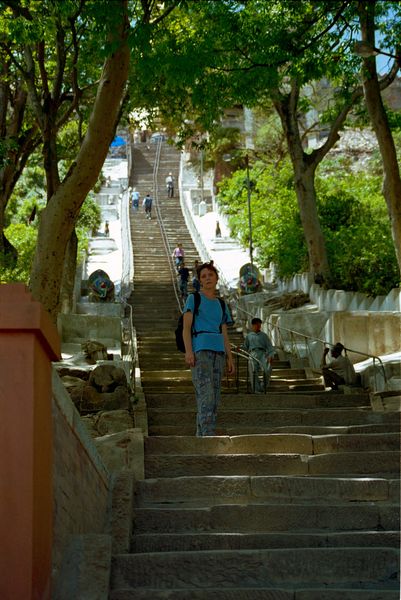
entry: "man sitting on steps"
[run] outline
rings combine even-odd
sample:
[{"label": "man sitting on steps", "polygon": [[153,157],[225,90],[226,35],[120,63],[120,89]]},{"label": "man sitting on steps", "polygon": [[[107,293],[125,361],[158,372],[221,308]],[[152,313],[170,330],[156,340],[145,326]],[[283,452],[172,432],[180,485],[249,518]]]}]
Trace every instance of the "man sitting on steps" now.
[{"label": "man sitting on steps", "polygon": [[357,377],[353,365],[347,356],[342,355],[342,351],[346,348],[340,343],[336,343],[331,350],[332,359],[327,366],[326,361],[326,357],[329,352],[329,348],[324,348],[321,366],[324,380],[326,387],[330,387],[334,390],[337,390],[339,385],[355,385]]}]

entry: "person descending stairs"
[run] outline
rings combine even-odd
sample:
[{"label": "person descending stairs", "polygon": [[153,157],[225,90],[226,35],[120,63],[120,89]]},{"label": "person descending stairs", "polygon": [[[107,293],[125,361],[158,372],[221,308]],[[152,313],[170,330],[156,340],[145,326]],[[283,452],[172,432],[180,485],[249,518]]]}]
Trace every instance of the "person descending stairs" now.
[{"label": "person descending stairs", "polygon": [[[145,436],[145,479],[136,482],[132,511],[132,533],[129,551],[114,554],[109,600],[147,599],[202,600],[399,600],[399,412],[374,412],[367,393],[359,389],[350,394],[325,391],[321,383],[307,378],[305,369],[292,370],[289,363],[275,362],[268,394],[247,394],[245,382],[226,381],[218,414],[217,436],[195,438],[195,404],[190,373],[175,346],[174,329],[178,313],[172,278],[169,252],[156,219],[146,223],[143,215],[132,215],[131,222],[135,269],[134,288],[131,300],[138,339],[139,362],[148,415],[148,430]],[[187,233],[175,190],[175,198],[156,198],[172,244],[181,239],[193,259],[198,255]],[[158,181],[163,184],[168,171],[176,172],[173,162],[174,150],[163,143]],[[148,188],[145,171],[134,185]],[[145,157],[150,163],[152,148]]]}]

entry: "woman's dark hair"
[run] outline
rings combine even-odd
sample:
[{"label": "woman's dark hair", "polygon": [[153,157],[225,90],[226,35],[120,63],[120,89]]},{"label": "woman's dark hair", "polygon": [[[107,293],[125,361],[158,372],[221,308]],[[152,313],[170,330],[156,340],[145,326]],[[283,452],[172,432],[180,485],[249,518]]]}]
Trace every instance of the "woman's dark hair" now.
[{"label": "woman's dark hair", "polygon": [[198,279],[200,279],[200,275],[202,270],[207,269],[214,272],[216,275],[218,280],[219,276],[218,272],[215,266],[209,262],[206,262],[197,267],[196,272],[197,270],[197,275]]}]

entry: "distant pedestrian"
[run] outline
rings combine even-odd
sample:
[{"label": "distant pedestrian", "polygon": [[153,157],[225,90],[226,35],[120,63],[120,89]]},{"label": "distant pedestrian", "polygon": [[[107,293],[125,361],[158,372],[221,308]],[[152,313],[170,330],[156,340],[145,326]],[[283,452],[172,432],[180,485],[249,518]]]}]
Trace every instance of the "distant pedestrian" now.
[{"label": "distant pedestrian", "polygon": [[200,291],[200,284],[197,271],[199,266],[199,260],[194,260],[194,265],[192,269],[192,285],[193,289],[196,293]]},{"label": "distant pedestrian", "polygon": [[221,238],[222,235],[221,232],[219,221],[216,222],[215,237],[217,238]]},{"label": "distant pedestrian", "polygon": [[109,227],[109,223],[107,220],[105,223],[104,233],[105,237],[109,237],[110,233]]},{"label": "distant pedestrian", "polygon": [[182,263],[184,262],[185,254],[182,243],[178,243],[176,247],[173,252],[172,257],[174,260],[177,271]]},{"label": "distant pedestrian", "polygon": [[153,200],[149,193],[147,193],[146,196],[145,196],[142,204],[145,210],[146,218],[150,220],[151,219],[151,215],[152,205]]},{"label": "distant pedestrian", "polygon": [[132,209],[135,211],[137,211],[139,206],[140,195],[136,188],[134,187],[131,193],[131,197]]},{"label": "distant pedestrian", "polygon": [[174,178],[171,172],[170,172],[166,178],[167,195],[169,198],[173,198],[174,196]]},{"label": "distant pedestrian", "polygon": [[188,268],[186,267],[184,262],[182,262],[178,270],[179,280],[179,286],[182,299],[185,302],[187,298],[188,294],[188,283],[190,272]]},{"label": "distant pedestrian", "polygon": [[[256,317],[251,320],[252,331],[247,334],[243,346],[250,356],[248,363],[248,367],[252,392],[256,393],[260,393],[264,392],[270,380],[272,368],[271,362],[275,352],[274,348],[270,339],[265,332],[261,331],[262,320]],[[259,378],[259,374],[263,374],[263,385]]]}]

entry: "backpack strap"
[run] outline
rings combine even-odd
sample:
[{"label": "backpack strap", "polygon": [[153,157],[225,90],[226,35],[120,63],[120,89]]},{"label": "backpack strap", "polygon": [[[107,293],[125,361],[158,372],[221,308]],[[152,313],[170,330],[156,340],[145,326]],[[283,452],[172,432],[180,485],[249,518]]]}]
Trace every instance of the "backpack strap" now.
[{"label": "backpack strap", "polygon": [[192,325],[191,327],[192,331],[192,335],[196,335],[195,332],[194,328],[195,320],[196,315],[199,313],[199,308],[201,300],[200,292],[196,291],[192,294],[194,297],[194,309]]}]

